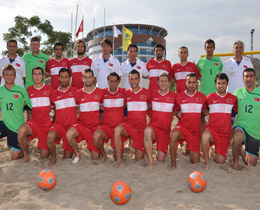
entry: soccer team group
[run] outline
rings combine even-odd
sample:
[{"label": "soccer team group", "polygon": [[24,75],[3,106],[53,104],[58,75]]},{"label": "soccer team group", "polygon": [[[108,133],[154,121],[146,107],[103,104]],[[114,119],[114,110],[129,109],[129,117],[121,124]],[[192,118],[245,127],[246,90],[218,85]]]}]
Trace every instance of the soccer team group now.
[{"label": "soccer team group", "polygon": [[[188,48],[183,46],[178,49],[178,55],[181,61],[172,66],[170,62],[164,58],[165,49],[163,45],[157,44],[154,48],[155,58],[149,60],[146,64],[138,58],[138,47],[134,44],[130,44],[127,51],[128,59],[120,65],[118,59],[111,55],[112,45],[111,41],[105,38],[101,42],[102,55],[92,60],[85,55],[86,47],[84,40],[77,40],[76,45],[77,56],[69,60],[63,57],[63,44],[58,42],[54,44],[54,57],[50,59],[40,51],[40,39],[32,36],[30,46],[32,52],[25,54],[22,58],[17,55],[17,41],[13,39],[8,40],[7,45],[8,54],[0,60],[1,81],[0,92],[0,99],[2,114],[2,119],[0,123],[0,138],[7,136],[7,144],[11,149],[11,159],[21,159],[24,163],[29,161],[28,147],[29,141],[37,137],[41,158],[47,158],[51,156],[49,167],[56,163],[56,146],[62,139],[62,147],[64,151],[64,158],[71,158],[75,154],[72,164],[77,164],[81,159],[78,143],[85,140],[91,153],[91,158],[99,163],[104,163],[107,157],[103,144],[110,141],[113,149],[113,155],[116,162],[114,166],[119,167],[122,163],[122,155],[125,141],[129,139],[129,143],[135,150],[135,160],[142,160],[146,153],[148,160],[148,168],[153,168],[153,144],[156,143],[157,149],[156,159],[160,162],[165,161],[169,146],[171,158],[171,168],[176,168],[176,158],[178,145],[182,145],[186,142],[186,151],[192,163],[200,162],[201,150],[205,161],[204,168],[209,170],[210,162],[210,154],[216,163],[223,164],[226,159],[229,146],[231,146],[233,155],[233,168],[238,169],[240,154],[246,165],[256,166],[258,159],[260,140],[260,90],[255,86],[256,74],[250,59],[243,56],[244,48],[244,43],[240,41],[235,42],[233,46],[234,56],[223,64],[220,58],[214,56],[215,44],[213,40],[207,40],[204,45],[206,56],[198,60],[196,64],[188,61]],[[143,78],[149,79],[149,90],[142,87]],[[45,84],[45,78],[49,74],[51,79],[51,85]],[[177,125],[171,130],[172,121],[174,117],[178,120]],[[175,85],[175,91],[169,90],[170,85]],[[28,120],[24,123],[24,110]],[[209,149],[213,144],[215,149]],[[198,81],[200,86],[198,91]],[[234,118],[235,123],[232,128]],[[123,88],[119,87],[121,83]]]}]

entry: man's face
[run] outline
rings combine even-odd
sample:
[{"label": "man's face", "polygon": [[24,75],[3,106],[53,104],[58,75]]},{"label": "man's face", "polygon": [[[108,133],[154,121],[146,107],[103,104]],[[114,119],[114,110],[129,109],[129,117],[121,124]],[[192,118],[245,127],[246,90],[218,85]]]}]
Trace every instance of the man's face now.
[{"label": "man's face", "polygon": [[132,60],[136,59],[136,58],[138,54],[137,49],[135,47],[131,47],[128,51],[127,53],[129,58],[131,59],[129,60]]},{"label": "man's face", "polygon": [[43,80],[43,76],[44,77],[41,70],[40,69],[36,69],[33,71],[32,78],[34,82],[34,84],[41,84]]},{"label": "man's face", "polygon": [[158,84],[159,88],[161,91],[165,91],[168,90],[170,82],[168,79],[168,77],[164,76],[163,76],[159,78]]},{"label": "man's face", "polygon": [[197,84],[197,78],[195,77],[187,77],[186,82],[186,86],[188,91],[191,92],[195,92]]},{"label": "man's face", "polygon": [[17,50],[17,46],[15,42],[9,42],[7,45],[8,54],[13,55],[15,55]]},{"label": "man's face", "polygon": [[63,51],[62,46],[56,46],[54,50],[54,53],[56,57],[61,57],[63,55]]},{"label": "man's face", "polygon": [[228,81],[227,83],[226,79],[217,79],[216,83],[215,83],[218,93],[222,94],[226,93],[226,90],[228,86]]},{"label": "man's face", "polygon": [[33,52],[34,53],[38,53],[40,48],[40,42],[38,41],[32,41],[30,45],[32,53]]},{"label": "man's face", "polygon": [[244,51],[244,47],[243,47],[242,43],[238,43],[234,45],[233,48],[233,52],[236,58],[237,57],[242,57]]},{"label": "man's face", "polygon": [[78,42],[80,43],[77,43],[76,48],[77,54],[80,55],[84,55],[85,51],[85,48],[83,43],[82,42]]},{"label": "man's face", "polygon": [[82,80],[84,84],[85,87],[89,87],[93,86],[95,81],[95,77],[93,76],[91,72],[87,72],[86,74],[85,71],[82,75]]},{"label": "man's face", "polygon": [[138,74],[129,74],[129,82],[132,89],[135,88],[137,88],[139,86],[140,78],[138,78]]},{"label": "man's face", "polygon": [[16,77],[15,74],[14,70],[5,70],[3,76],[4,79],[6,84],[10,85],[14,84],[14,81]]},{"label": "man's face", "polygon": [[256,77],[253,72],[244,72],[243,76],[243,80],[246,87],[252,87],[254,86],[256,81]]},{"label": "man's face", "polygon": [[188,50],[185,48],[180,48],[179,51],[178,55],[180,59],[180,61],[187,61],[188,55]]},{"label": "man's face", "polygon": [[109,55],[111,53],[111,49],[112,49],[110,45],[103,43],[101,46],[103,56],[104,55]]},{"label": "man's face", "polygon": [[67,87],[69,84],[70,78],[68,72],[61,72],[59,76],[59,81],[61,86],[63,87]]},{"label": "man's face", "polygon": [[156,57],[156,59],[161,59],[163,56],[164,51],[161,47],[157,47],[156,49],[155,47],[154,53]]},{"label": "man's face", "polygon": [[215,48],[213,43],[206,43],[205,48],[204,48],[206,52],[206,55],[209,56],[213,56],[213,55]]},{"label": "man's face", "polygon": [[108,80],[108,84],[110,92],[111,91],[116,91],[118,86],[120,82],[120,80],[118,80],[116,76],[110,76]]}]

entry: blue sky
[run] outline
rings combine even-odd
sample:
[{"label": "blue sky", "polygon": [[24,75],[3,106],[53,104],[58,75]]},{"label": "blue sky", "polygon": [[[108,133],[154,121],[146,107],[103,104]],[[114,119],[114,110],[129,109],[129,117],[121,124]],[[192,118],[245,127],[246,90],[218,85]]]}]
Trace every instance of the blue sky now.
[{"label": "blue sky", "polygon": [[1,13],[0,26],[0,50],[5,49],[5,44],[2,39],[2,34],[6,32],[8,28],[14,25],[14,16],[19,15],[30,17],[37,14],[42,20],[48,19],[52,24],[56,30],[69,32],[71,29],[71,13],[73,13],[75,22],[76,5],[79,4],[78,27],[83,14],[85,19],[84,30],[85,35],[89,31],[93,29],[93,18],[95,18],[95,27],[102,27],[104,23],[104,7],[106,10],[106,25],[117,24],[136,23],[149,24],[163,27],[169,32],[166,38],[167,44],[167,58],[173,63],[178,62],[177,51],[179,46],[186,45],[189,49],[190,55],[188,60],[195,61],[204,53],[203,46],[206,39],[211,38],[215,40],[216,44],[216,53],[220,53],[231,52],[233,43],[238,39],[244,41],[246,51],[250,51],[250,32],[253,27],[255,29],[254,38],[254,50],[260,50],[260,0],[219,0],[214,1],[204,0],[162,0],[158,1],[150,0],[133,0],[129,1],[113,0],[86,0],[46,0],[42,1],[28,0],[27,1],[17,0],[11,1],[1,2],[0,15]]}]

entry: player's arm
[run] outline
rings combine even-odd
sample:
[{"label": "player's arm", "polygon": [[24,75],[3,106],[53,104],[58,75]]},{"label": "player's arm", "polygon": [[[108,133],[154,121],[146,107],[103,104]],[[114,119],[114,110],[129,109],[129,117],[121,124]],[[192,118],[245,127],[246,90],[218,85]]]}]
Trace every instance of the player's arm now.
[{"label": "player's arm", "polygon": [[203,115],[205,116],[209,115],[209,110],[207,109],[203,109],[202,112]]}]

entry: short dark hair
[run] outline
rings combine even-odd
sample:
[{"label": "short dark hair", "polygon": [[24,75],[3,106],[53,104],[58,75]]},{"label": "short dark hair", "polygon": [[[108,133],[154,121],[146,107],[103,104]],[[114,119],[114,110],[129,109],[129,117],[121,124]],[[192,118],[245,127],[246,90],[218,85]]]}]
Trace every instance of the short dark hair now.
[{"label": "short dark hair", "polygon": [[129,75],[132,74],[137,74],[139,79],[140,77],[140,73],[136,70],[134,69],[130,71]]},{"label": "short dark hair", "polygon": [[186,46],[182,46],[178,48],[180,49],[178,50],[182,49],[186,49],[188,53],[188,48]]},{"label": "short dark hair", "polygon": [[16,47],[18,45],[17,42],[17,40],[13,38],[9,38],[11,39],[8,39],[7,44],[8,47],[9,42],[14,43],[16,43]]},{"label": "short dark hair", "polygon": [[112,49],[112,41],[107,38],[104,38],[101,42],[101,46],[104,44],[106,44],[110,46]]},{"label": "short dark hair", "polygon": [[107,79],[108,80],[109,80],[111,76],[116,76],[118,81],[119,79],[120,81],[120,77],[116,72],[112,72],[108,74]]},{"label": "short dark hair", "polygon": [[214,48],[215,47],[215,43],[214,40],[210,39],[209,39],[205,41],[204,47],[206,47],[206,44],[213,44]]},{"label": "short dark hair", "polygon": [[156,44],[154,48],[154,52],[156,48],[162,48],[163,51],[165,51],[165,47],[161,44]]},{"label": "short dark hair", "polygon": [[190,73],[186,76],[186,80],[188,77],[196,77],[196,79],[198,79],[197,75],[194,73]]},{"label": "short dark hair", "polygon": [[32,76],[34,72],[34,71],[38,69],[38,70],[42,70],[41,71],[44,76],[44,71],[42,67],[38,66],[35,66],[32,70]]},{"label": "short dark hair", "polygon": [[244,73],[247,72],[253,72],[255,77],[256,75],[256,73],[254,69],[252,68],[246,68],[245,70],[244,68],[243,75],[244,77]]},{"label": "short dark hair", "polygon": [[136,49],[138,53],[138,48],[136,44],[130,44],[127,49],[128,52],[130,49],[131,48],[136,48]]},{"label": "short dark hair", "polygon": [[82,77],[83,75],[83,73],[90,73],[88,72],[92,73],[93,78],[94,76],[94,71],[92,69],[88,68],[86,70],[85,68],[82,72]]},{"label": "short dark hair", "polygon": [[67,72],[70,78],[71,74],[68,68],[61,68],[59,71],[59,76],[60,78],[60,74],[64,72]]},{"label": "short dark hair", "polygon": [[157,78],[158,83],[161,77],[167,77],[168,79],[168,81],[170,81],[170,77],[168,73],[164,72],[162,74],[161,72]]},{"label": "short dark hair", "polygon": [[217,81],[217,79],[226,80],[228,83],[229,81],[229,80],[228,76],[224,73],[220,73],[216,75],[215,78],[215,84]]},{"label": "short dark hair", "polygon": [[60,42],[55,42],[54,46],[54,50],[55,50],[56,46],[62,46],[62,51],[64,49],[64,45]]},{"label": "short dark hair", "polygon": [[78,39],[76,42],[75,46],[76,46],[80,43],[83,43],[84,47],[84,54],[86,50],[86,45],[84,40],[82,39]]},{"label": "short dark hair", "polygon": [[31,38],[30,41],[31,42],[35,41],[40,42],[41,40],[39,36],[35,36]]},{"label": "short dark hair", "polygon": [[12,64],[8,64],[6,65],[2,68],[3,72],[2,70],[3,77],[5,72],[6,71],[13,70],[14,71],[14,75],[16,76],[16,72],[15,68]]}]

